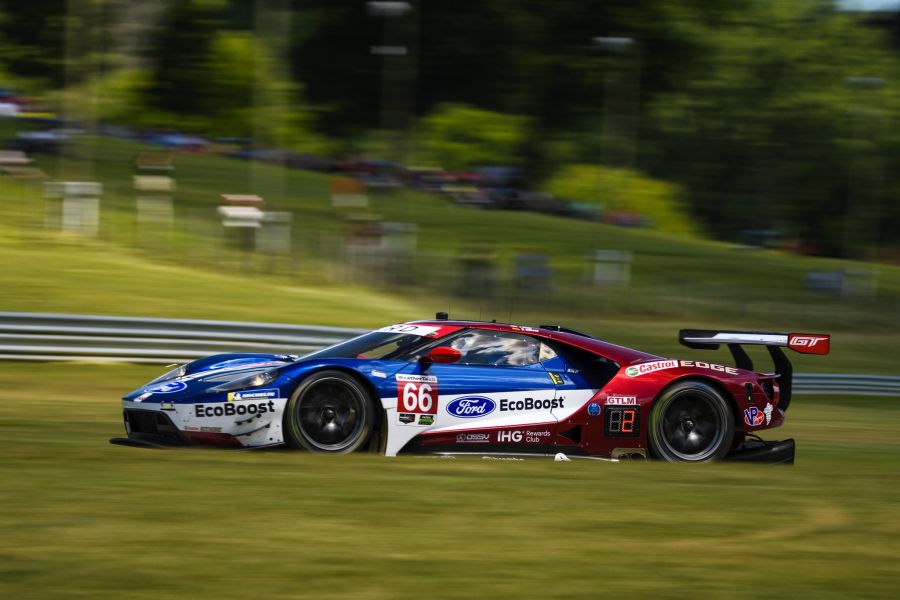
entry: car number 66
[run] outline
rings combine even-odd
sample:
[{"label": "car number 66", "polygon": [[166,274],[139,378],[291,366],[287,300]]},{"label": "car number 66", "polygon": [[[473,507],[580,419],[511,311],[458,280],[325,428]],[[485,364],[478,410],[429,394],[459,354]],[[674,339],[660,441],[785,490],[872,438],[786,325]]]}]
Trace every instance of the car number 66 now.
[{"label": "car number 66", "polygon": [[431,412],[433,407],[432,388],[428,383],[417,384],[415,383],[408,383],[404,386],[403,395],[403,407],[406,412],[427,413]]}]

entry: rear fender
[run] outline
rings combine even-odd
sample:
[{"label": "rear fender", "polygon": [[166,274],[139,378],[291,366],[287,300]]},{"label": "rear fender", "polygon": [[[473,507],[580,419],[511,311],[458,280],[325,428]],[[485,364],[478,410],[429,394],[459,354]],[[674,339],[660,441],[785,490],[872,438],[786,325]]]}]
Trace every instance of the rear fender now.
[{"label": "rear fender", "polygon": [[653,406],[666,390],[678,383],[696,381],[709,385],[721,393],[728,403],[732,411],[732,416],[735,426],[735,431],[738,432],[742,431],[743,426],[741,418],[742,411],[733,393],[719,380],[706,376],[695,374],[686,374],[682,376],[674,379],[665,386],[653,400]]}]

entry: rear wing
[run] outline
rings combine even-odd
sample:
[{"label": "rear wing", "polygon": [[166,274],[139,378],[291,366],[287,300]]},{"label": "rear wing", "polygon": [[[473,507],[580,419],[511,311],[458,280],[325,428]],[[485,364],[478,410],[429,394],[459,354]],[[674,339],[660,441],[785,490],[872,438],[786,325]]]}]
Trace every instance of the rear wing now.
[{"label": "rear wing", "polygon": [[722,344],[727,345],[735,361],[735,367],[752,371],[754,370],[753,362],[744,350],[741,345],[765,345],[773,361],[781,392],[780,409],[786,410],[791,400],[792,378],[792,366],[790,361],[780,348],[785,347],[804,354],[827,354],[830,350],[830,335],[824,334],[784,333],[683,329],[679,333],[679,342],[688,347],[698,349],[718,349]]}]

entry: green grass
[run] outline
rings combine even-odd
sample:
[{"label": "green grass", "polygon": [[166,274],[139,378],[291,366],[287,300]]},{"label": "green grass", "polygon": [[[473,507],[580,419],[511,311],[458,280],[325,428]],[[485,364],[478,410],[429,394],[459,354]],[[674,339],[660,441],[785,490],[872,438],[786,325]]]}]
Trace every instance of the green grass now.
[{"label": "green grass", "polygon": [[346,326],[363,326],[408,320],[424,310],[416,302],[353,285],[323,285],[315,281],[300,283],[277,277],[220,272],[147,259],[120,251],[106,243],[32,231],[26,240],[0,227],[0,252],[4,260],[0,273],[0,285],[6,292],[0,296],[0,310],[219,319],[273,322],[313,323]]},{"label": "green grass", "polygon": [[[332,325],[364,328],[428,317],[438,310],[449,310],[454,317],[508,320],[509,311],[483,312],[479,306],[429,294],[427,290],[411,288],[389,293],[350,283],[338,283],[311,278],[301,281],[278,275],[251,274],[181,265],[168,261],[150,260],[104,241],[97,241],[33,230],[0,227],[0,290],[0,311],[55,312],[181,318],[197,318]],[[612,341],[664,356],[696,357],[731,362],[728,352],[692,351],[676,343],[679,327],[736,326],[741,322],[707,316],[695,318],[589,315],[552,308],[530,307],[513,312],[513,321],[533,325],[552,321],[589,331]],[[827,372],[900,374],[895,355],[897,339],[895,328],[858,330],[838,321],[824,330],[834,334],[832,355],[825,357],[791,354],[797,372]],[[750,351],[760,369],[768,369],[770,363],[764,352]],[[778,330],[778,325],[760,321],[743,325]]]},{"label": "green grass", "polygon": [[313,597],[317,598],[626,597],[730,597],[893,598],[900,583],[896,562],[900,547],[896,490],[900,488],[900,405],[891,400],[798,398],[789,413],[788,427],[768,435],[798,439],[798,463],[793,467],[725,464],[684,467],[663,464],[394,458],[365,455],[326,457],[283,451],[247,452],[204,450],[152,451],[108,445],[107,438],[123,434],[118,397],[158,371],[148,366],[0,364],[0,598]]}]

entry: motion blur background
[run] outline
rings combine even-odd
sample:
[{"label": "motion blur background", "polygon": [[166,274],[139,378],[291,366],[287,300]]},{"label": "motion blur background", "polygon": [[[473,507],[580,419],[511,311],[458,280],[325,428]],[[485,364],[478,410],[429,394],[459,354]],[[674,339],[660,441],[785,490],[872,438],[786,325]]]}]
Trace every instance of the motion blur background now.
[{"label": "motion blur background", "polygon": [[[0,0],[0,310],[236,320],[369,327],[450,311],[451,317],[564,324],[662,355],[691,354],[675,342],[678,327],[701,326],[834,333],[832,356],[796,359],[797,371],[896,375],[900,294],[900,0],[425,0],[403,1],[323,0]],[[533,596],[563,578],[572,597],[595,597],[599,589],[631,595],[889,595],[896,590],[898,413],[895,400],[834,397],[796,400],[783,435],[798,436],[799,464],[792,472],[718,466],[691,472],[658,465],[620,466],[615,472],[582,466],[413,463],[374,464],[371,456],[326,464],[301,455],[153,454],[99,446],[120,431],[117,397],[158,373],[152,366],[47,365],[1,362],[0,437],[5,461],[0,517],[0,587],[16,597],[188,594],[289,596],[302,589],[321,597]],[[294,523],[273,538],[240,542],[257,553],[252,574],[217,541],[237,521],[260,533],[279,523]],[[729,559],[749,546],[778,559],[759,572]],[[408,511],[385,499],[400,494],[421,503]],[[434,590],[432,577],[453,577],[459,588]],[[569,521],[546,514],[566,499]],[[491,521],[458,510],[462,505],[488,510]],[[153,575],[162,564],[179,570],[163,580]],[[149,530],[140,515],[163,513]],[[497,550],[488,559],[477,551],[487,541]],[[781,507],[777,516],[757,512],[762,505]],[[171,540],[205,538],[177,549]]]},{"label": "motion blur background", "polygon": [[[264,278],[354,297],[362,286],[414,304],[404,318],[450,308],[456,316],[514,319],[549,314],[579,321],[621,316],[759,322],[770,328],[883,326],[900,318],[899,246],[893,233],[900,223],[900,17],[895,3],[761,0],[552,2],[371,2],[38,0],[0,3],[0,138],[3,143],[0,220],[7,249],[24,255],[3,268],[54,282],[9,279],[3,309],[44,308],[67,312],[232,316],[233,311],[182,296],[175,307],[115,300],[103,276],[76,296],[66,289],[90,251],[133,257],[143,268],[158,263],[189,265],[201,271]],[[272,317],[366,326],[381,321],[368,301],[366,315],[305,316],[300,302]]]}]

